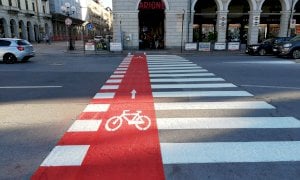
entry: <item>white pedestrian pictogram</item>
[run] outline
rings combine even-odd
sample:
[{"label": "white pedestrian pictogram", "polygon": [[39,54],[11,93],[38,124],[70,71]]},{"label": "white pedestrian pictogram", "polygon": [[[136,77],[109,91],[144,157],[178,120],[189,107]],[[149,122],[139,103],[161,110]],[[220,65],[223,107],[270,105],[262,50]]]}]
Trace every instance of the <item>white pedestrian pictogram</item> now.
[{"label": "white pedestrian pictogram", "polygon": [[143,115],[141,115],[142,111],[137,111],[134,113],[130,113],[129,114],[130,110],[124,110],[120,116],[114,116],[107,120],[106,124],[105,125],[105,129],[108,131],[115,131],[120,128],[124,120],[128,121],[128,125],[135,125],[136,128],[141,131],[146,130],[150,127],[151,123],[151,119],[147,116]]}]

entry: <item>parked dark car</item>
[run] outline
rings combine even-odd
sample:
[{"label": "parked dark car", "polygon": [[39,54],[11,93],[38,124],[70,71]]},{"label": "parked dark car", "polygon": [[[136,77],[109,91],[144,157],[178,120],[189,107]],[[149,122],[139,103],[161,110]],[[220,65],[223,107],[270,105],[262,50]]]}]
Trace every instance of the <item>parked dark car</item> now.
[{"label": "parked dark car", "polygon": [[300,57],[300,36],[295,36],[295,37],[291,39],[288,41],[282,43],[278,46],[278,50],[279,52],[278,56],[286,56],[291,57],[295,59],[299,59]]},{"label": "parked dark car", "polygon": [[[278,44],[282,42],[287,41],[291,38],[289,37],[278,37],[274,38],[268,39],[259,44],[248,45],[246,49],[246,53],[247,53],[251,55],[260,55],[262,56],[268,54],[273,54],[277,52],[277,47],[276,50],[274,47]],[[275,51],[273,50],[275,49]]]},{"label": "parked dark car", "polygon": [[281,44],[288,41],[292,39],[294,37],[283,37],[279,39],[274,42],[273,49],[273,53],[274,55],[278,55],[279,53],[279,48],[280,44]]}]

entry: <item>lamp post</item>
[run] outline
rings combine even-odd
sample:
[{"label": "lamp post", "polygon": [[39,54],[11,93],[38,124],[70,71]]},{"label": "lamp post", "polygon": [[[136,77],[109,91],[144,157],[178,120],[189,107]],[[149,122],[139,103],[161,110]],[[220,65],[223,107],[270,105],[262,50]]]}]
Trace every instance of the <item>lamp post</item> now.
[{"label": "lamp post", "polygon": [[185,11],[183,8],[182,13],[182,23],[181,36],[181,54],[183,50],[183,33],[184,21],[184,17]]},{"label": "lamp post", "polygon": [[74,50],[75,49],[72,42],[72,34],[71,30],[73,29],[71,27],[72,23],[72,19],[71,21],[70,16],[76,12],[76,8],[75,6],[71,6],[71,4],[67,2],[65,4],[61,6],[61,11],[68,17],[65,20],[65,24],[66,24],[68,28],[69,40],[69,45],[68,49],[70,50]]}]

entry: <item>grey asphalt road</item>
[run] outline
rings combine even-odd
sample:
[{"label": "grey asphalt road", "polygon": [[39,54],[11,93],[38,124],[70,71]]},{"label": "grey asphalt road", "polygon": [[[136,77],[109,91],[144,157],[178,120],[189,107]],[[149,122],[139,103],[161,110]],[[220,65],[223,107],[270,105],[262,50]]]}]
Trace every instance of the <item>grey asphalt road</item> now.
[{"label": "grey asphalt road", "polygon": [[[0,145],[0,179],[28,179],[41,163],[69,127],[116,68],[124,57],[120,56],[100,56],[92,55],[84,56],[73,54],[66,55],[52,54],[46,55],[41,54],[34,58],[28,63],[20,63],[12,65],[0,64]],[[266,111],[262,110],[250,111],[214,111],[204,110],[190,111],[157,111],[157,117],[178,117],[187,115],[191,117],[201,116],[205,117],[218,116],[239,116],[243,115],[256,116],[292,116],[300,120],[300,64],[296,64],[288,59],[280,59],[269,56],[264,57],[236,55],[232,56],[186,56],[185,58],[201,66],[217,76],[223,78],[228,82],[237,85],[239,90],[245,90],[255,95],[254,100],[260,100],[268,102],[276,107],[276,110]],[[300,162],[281,162],[279,163],[258,163],[196,164],[164,165],[166,179],[295,179],[300,176]],[[198,131],[174,130],[160,131],[160,142],[170,142],[183,143],[187,141],[192,142],[227,142],[295,140],[300,141],[299,129],[270,129],[263,131],[255,129],[234,131],[230,130],[206,130]],[[156,98],[154,102],[185,102],[214,101],[217,99],[211,98]],[[247,100],[251,98],[234,98],[218,98],[218,100]]]},{"label": "grey asphalt road", "polygon": [[0,64],[0,74],[1,78],[0,83],[0,142],[1,146],[0,151],[0,179],[29,179],[60,138],[86,106],[101,86],[109,77],[123,57],[110,57],[67,55],[59,54],[61,55],[38,55],[29,62],[10,65],[4,64]]},{"label": "grey asphalt road", "polygon": [[300,113],[299,109],[300,105],[300,63],[295,63],[294,60],[286,58],[279,58],[272,56],[234,56],[230,57],[222,56],[217,57],[190,57],[191,60],[226,80],[237,85],[241,88],[255,95],[255,99],[261,99],[271,103],[278,108],[278,113],[285,115],[292,115],[300,119]]}]

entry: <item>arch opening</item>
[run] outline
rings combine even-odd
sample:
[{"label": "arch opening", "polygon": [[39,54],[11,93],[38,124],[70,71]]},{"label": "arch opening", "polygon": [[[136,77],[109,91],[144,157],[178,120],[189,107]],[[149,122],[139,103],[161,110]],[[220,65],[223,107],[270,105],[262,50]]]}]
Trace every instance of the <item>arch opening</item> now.
[{"label": "arch opening", "polygon": [[239,0],[232,0],[229,5],[228,11],[227,26],[227,36],[226,38],[228,42],[241,42],[241,44],[245,44],[247,43],[248,25],[249,16],[250,6],[248,2],[246,3]]},{"label": "arch opening", "polygon": [[3,38],[5,37],[5,28],[6,24],[5,23],[5,19],[1,18],[0,21],[0,37]]},{"label": "arch opening", "polygon": [[266,39],[267,39],[278,36],[280,31],[280,20],[282,8],[281,2],[278,0],[267,0],[263,3],[262,8],[262,10],[259,28],[259,34],[258,41],[260,42]]},{"label": "arch opening", "polygon": [[164,1],[162,0],[141,0],[138,7],[139,11],[138,17],[139,21],[139,49],[163,49],[165,45],[164,43],[165,35],[165,11],[166,7]]},{"label": "arch opening", "polygon": [[195,5],[194,8],[195,13],[194,13],[193,34],[193,42],[206,42],[215,41],[217,40],[216,25],[217,17],[216,12],[218,8],[217,9],[217,4],[213,1],[202,0],[198,0]]}]

